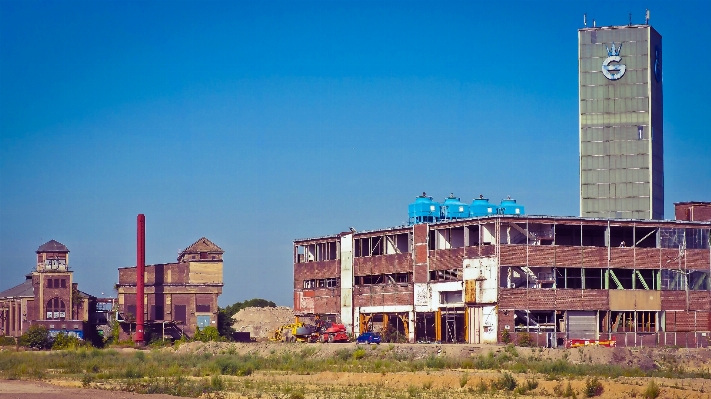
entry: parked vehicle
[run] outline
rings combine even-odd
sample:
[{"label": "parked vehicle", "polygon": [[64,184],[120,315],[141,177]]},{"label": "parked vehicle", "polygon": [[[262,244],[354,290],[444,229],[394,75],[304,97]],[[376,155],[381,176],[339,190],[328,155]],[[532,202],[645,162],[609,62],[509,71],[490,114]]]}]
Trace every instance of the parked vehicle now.
[{"label": "parked vehicle", "polygon": [[331,323],[327,323],[322,327],[321,338],[321,342],[327,343],[340,342],[349,342],[349,338],[346,332],[346,328],[343,324]]},{"label": "parked vehicle", "polygon": [[381,337],[379,333],[375,332],[366,332],[359,335],[356,340],[357,343],[378,344],[382,343],[381,342]]}]

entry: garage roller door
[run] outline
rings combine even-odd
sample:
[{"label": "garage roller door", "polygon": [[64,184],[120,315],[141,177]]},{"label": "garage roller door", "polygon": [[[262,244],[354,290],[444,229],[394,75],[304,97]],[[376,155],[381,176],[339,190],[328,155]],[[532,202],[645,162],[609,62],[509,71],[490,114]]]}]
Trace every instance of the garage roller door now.
[{"label": "garage roller door", "polygon": [[597,319],[595,311],[568,311],[568,326],[569,338],[574,339],[597,339]]}]

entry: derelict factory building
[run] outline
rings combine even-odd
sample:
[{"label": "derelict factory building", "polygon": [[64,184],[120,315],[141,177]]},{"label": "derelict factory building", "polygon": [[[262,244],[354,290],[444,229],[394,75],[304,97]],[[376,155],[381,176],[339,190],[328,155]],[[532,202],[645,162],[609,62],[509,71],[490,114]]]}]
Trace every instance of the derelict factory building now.
[{"label": "derelict factory building", "polygon": [[349,231],[334,235],[294,241],[294,307],[297,314],[337,318],[354,334],[375,330],[394,331],[409,342],[430,341],[481,343],[501,343],[506,331],[514,342],[527,336],[537,345],[559,346],[572,339],[611,341],[624,346],[672,345],[690,347],[711,345],[711,202],[675,203],[676,220],[662,220],[664,201],[661,54],[661,36],[648,25],[579,29],[580,147],[580,217],[526,216],[522,207],[510,199],[494,205],[481,197],[468,205],[451,196],[441,204],[422,194],[410,207],[410,225],[365,232]]},{"label": "derelict factory building", "polygon": [[[345,232],[331,236],[294,241],[294,307],[298,314],[329,316],[340,320],[356,334],[389,326],[411,342],[430,341],[481,343],[499,343],[505,329],[514,341],[524,331],[539,345],[558,346],[570,339],[616,340],[617,345],[653,345],[708,346],[711,327],[711,248],[708,241],[711,222],[686,220],[662,221],[502,214],[440,221],[366,232]],[[711,211],[711,203],[697,203],[698,213]]]}]

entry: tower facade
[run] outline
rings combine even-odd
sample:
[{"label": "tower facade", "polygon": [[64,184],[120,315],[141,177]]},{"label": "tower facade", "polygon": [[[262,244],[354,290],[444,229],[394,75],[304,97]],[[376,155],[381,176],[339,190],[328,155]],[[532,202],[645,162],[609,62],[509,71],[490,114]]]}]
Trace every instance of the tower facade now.
[{"label": "tower facade", "polygon": [[663,142],[662,43],[662,36],[649,25],[618,26],[583,28],[578,31],[579,71],[580,212],[582,217],[648,219],[663,219],[664,195]]}]

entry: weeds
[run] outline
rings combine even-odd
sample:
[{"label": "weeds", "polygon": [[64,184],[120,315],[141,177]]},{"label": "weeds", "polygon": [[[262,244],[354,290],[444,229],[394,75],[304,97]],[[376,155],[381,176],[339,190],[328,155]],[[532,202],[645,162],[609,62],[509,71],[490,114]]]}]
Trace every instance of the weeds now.
[{"label": "weeds", "polygon": [[587,398],[598,396],[602,394],[604,390],[603,384],[599,381],[597,377],[588,377],[585,382],[585,387],[584,394]]},{"label": "weeds", "polygon": [[502,375],[491,383],[491,388],[495,390],[500,390],[513,391],[517,387],[517,383],[513,376],[507,372],[503,372]]},{"label": "weeds", "polygon": [[659,396],[661,392],[660,388],[656,383],[654,380],[650,380],[646,388],[642,393],[641,396],[645,399],[655,399]]}]

